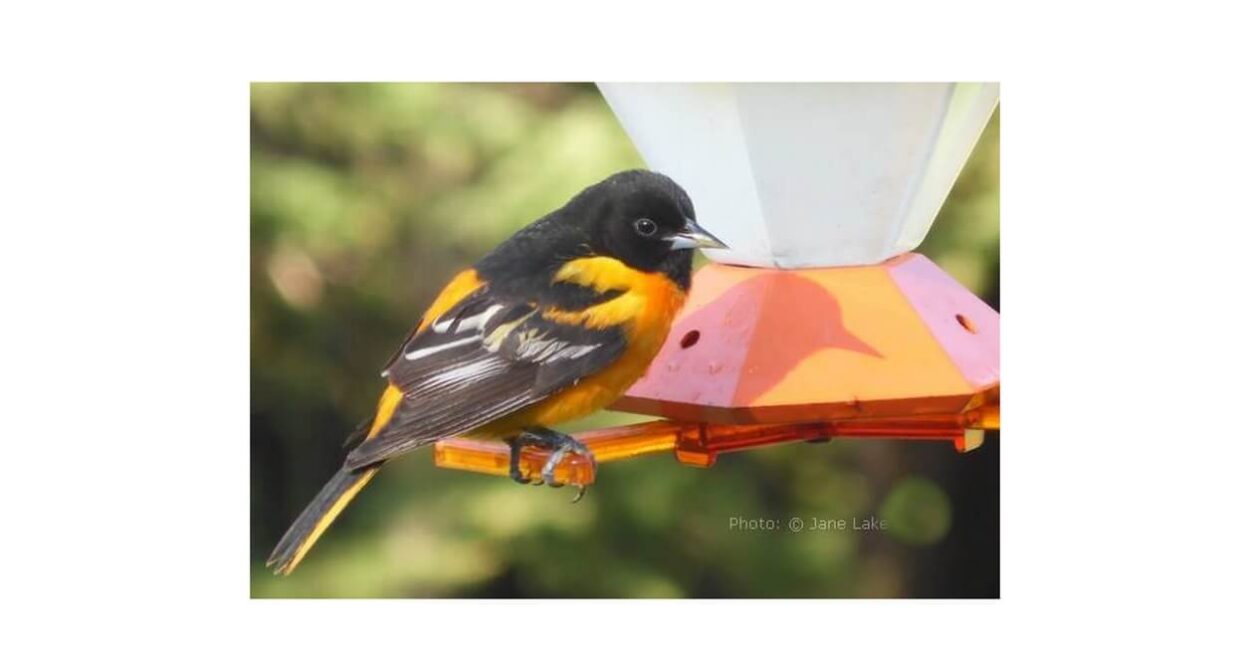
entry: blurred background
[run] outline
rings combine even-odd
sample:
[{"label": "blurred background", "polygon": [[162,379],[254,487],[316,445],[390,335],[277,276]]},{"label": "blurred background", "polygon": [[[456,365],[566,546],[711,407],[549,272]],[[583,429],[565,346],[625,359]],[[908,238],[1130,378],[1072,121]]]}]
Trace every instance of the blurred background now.
[{"label": "blurred background", "polygon": [[[669,455],[605,465],[583,502],[572,506],[570,489],[523,487],[508,480],[434,467],[428,451],[389,464],[325,535],[293,576],[274,578],[262,565],[274,542],[342,461],[341,441],[372,411],[383,384],[377,373],[444,282],[520,227],[560,205],[582,188],[616,171],[645,166],[594,86],[589,84],[253,84],[251,91],[251,582],[253,597],[997,597],[999,593],[999,444],[994,431],[979,450],[961,456],[945,443],[856,440],[787,445],[723,456],[710,471],[681,466]],[[999,306],[999,123],[996,111],[921,251],[998,310]],[[891,523],[884,533],[731,530],[732,518],[862,518],[874,515]],[[604,412],[571,426],[575,429],[640,421],[646,417]]]}]

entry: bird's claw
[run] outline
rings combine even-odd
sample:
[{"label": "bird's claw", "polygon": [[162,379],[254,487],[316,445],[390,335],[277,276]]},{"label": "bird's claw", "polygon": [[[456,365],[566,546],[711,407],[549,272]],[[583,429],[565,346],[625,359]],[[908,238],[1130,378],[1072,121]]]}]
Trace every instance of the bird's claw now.
[{"label": "bird's claw", "polygon": [[[510,475],[517,483],[540,485],[545,484],[556,489],[566,484],[556,480],[555,471],[568,455],[573,454],[581,456],[589,462],[592,475],[597,470],[597,462],[592,452],[581,442],[569,436],[549,430],[533,430],[524,433],[509,442],[511,448],[510,463]],[[521,447],[528,444],[534,444],[552,450],[540,472],[541,478],[535,479],[528,478],[521,473],[519,461]],[[578,493],[572,501],[576,503],[584,497],[587,488],[583,485],[577,484]]]},{"label": "bird's claw", "polygon": [[[592,452],[582,443],[569,437],[549,456],[542,469],[541,473],[543,482],[552,487],[563,487],[564,483],[556,481],[555,470],[568,455],[573,454],[581,456],[589,462],[592,473],[597,469],[597,462]],[[584,497],[587,487],[577,483],[578,491],[572,502],[577,503]]]}]

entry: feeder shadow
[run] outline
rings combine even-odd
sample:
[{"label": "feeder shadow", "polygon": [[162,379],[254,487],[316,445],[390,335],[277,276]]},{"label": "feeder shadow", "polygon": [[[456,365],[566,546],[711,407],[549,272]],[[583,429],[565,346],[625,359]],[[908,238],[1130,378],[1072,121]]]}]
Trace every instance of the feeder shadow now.
[{"label": "feeder shadow", "polygon": [[[820,284],[792,272],[779,271],[759,275],[735,286],[684,320],[687,330],[680,338],[678,347],[689,348],[689,360],[706,364],[716,385],[724,385],[726,381],[714,373],[719,367],[711,362],[739,362],[734,404],[749,404],[769,392],[808,357],[825,349],[845,350],[880,359],[885,357],[877,349],[848,330],[843,321],[843,311],[836,297]],[[686,345],[695,331],[699,332],[694,345]]]}]

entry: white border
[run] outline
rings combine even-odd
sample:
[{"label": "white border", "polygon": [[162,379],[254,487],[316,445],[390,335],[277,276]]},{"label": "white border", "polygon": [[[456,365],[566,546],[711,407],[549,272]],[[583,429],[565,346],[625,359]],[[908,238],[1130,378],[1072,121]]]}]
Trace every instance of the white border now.
[{"label": "white border", "polygon": [[[5,607],[11,617],[6,658],[49,666],[125,664],[134,670],[170,666],[377,670],[391,667],[675,667],[684,659],[757,667],[970,667],[1077,662],[1086,666],[1142,662],[1203,667],[1241,657],[1246,551],[1245,375],[1246,125],[1244,22],[1201,1],[1163,11],[1058,2],[1010,10],[1002,3],[751,4],[746,11],[639,0],[628,3],[265,4],[180,8],[164,2],[21,7],[7,11],[0,53],[7,66],[0,125],[3,134],[0,276],[5,298]],[[986,602],[836,601],[514,603],[451,601],[250,601],[247,597],[247,81],[296,79],[447,80],[1002,80],[1004,342],[1003,600]]]}]

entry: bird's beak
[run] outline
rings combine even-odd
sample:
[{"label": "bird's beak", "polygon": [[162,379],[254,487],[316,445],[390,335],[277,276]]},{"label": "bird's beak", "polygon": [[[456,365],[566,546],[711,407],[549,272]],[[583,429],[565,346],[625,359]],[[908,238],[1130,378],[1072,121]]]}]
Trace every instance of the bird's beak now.
[{"label": "bird's beak", "polygon": [[693,219],[686,219],[685,225],[681,231],[668,237],[667,240],[671,242],[671,249],[676,250],[700,248],[725,249],[726,245],[714,236],[703,229]]}]

